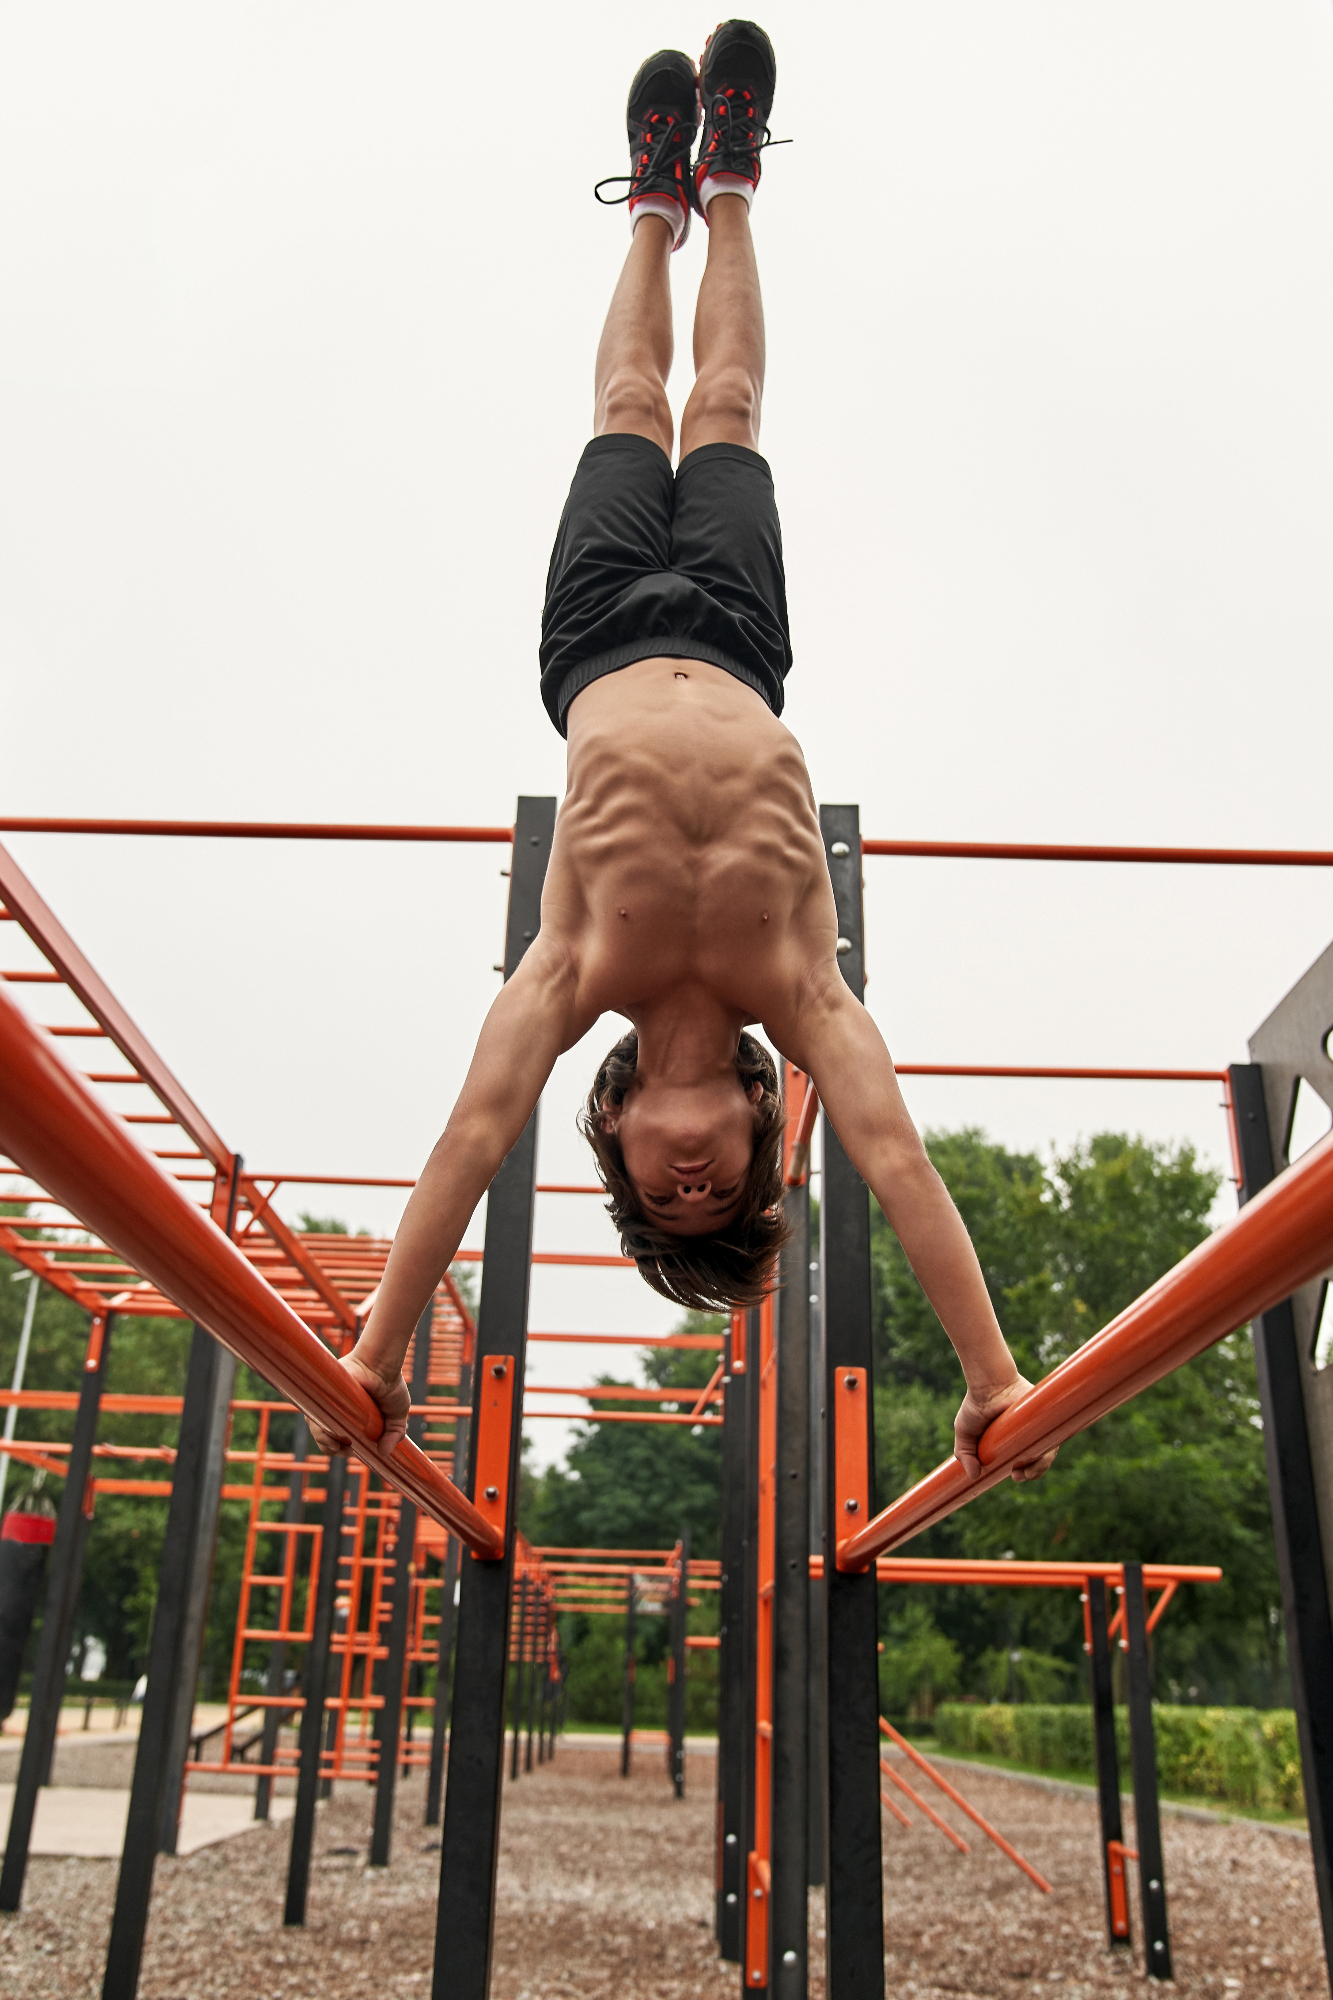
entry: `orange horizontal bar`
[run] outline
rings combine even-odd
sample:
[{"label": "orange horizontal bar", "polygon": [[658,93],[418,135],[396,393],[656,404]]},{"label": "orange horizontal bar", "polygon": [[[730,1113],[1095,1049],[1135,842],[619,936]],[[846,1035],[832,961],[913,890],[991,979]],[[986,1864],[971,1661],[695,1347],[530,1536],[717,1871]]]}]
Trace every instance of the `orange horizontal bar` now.
[{"label": "orange horizontal bar", "polygon": [[[605,1384],[588,1387],[526,1383],[525,1394],[541,1393],[584,1398],[604,1398],[610,1400],[630,1400],[692,1402],[699,1394],[698,1390],[666,1387],[641,1387],[634,1385]],[[720,1400],[720,1394],[715,1393],[714,1400]]]},{"label": "orange horizontal bar", "polygon": [[469,843],[512,843],[512,827],[379,825],[367,824],[209,821],[205,820],[164,820],[7,817],[0,819],[0,831],[15,832],[184,837]]},{"label": "orange horizontal bar", "polygon": [[576,1332],[528,1332],[527,1341],[602,1344],[616,1344],[650,1348],[700,1349],[714,1352],[722,1350],[723,1342],[721,1336],[701,1335],[640,1336],[636,1335]]},{"label": "orange horizontal bar", "polygon": [[1012,860],[1262,866],[1333,866],[1333,851],[1035,844],[1027,843],[975,843],[862,840],[862,855],[914,858],[1001,859]]},{"label": "orange horizontal bar", "polygon": [[[559,1265],[589,1267],[618,1267],[635,1268],[633,1260],[616,1255],[580,1253],[532,1252],[530,1262],[534,1265]],[[455,1251],[454,1262],[481,1262],[484,1256],[481,1249],[464,1248]]]},{"label": "orange horizontal bar", "polygon": [[687,1413],[588,1411],[530,1411],[525,1406],[523,1416],[524,1422],[535,1419],[549,1419],[570,1422],[626,1422],[697,1425],[704,1427],[720,1427],[724,1420],[719,1416],[697,1416]]},{"label": "orange horizontal bar", "polygon": [[901,1076],[951,1076],[1041,1079],[1128,1080],[1151,1080],[1218,1083],[1227,1081],[1226,1070],[1139,1068],[1117,1068],[910,1064],[894,1063],[895,1073]]},{"label": "orange horizontal bar", "polygon": [[503,1536],[412,1442],[405,1439],[387,1456],[377,1446],[385,1422],[379,1409],[221,1230],[189,1200],[156,1162],[0,985],[0,1071],[6,1082],[0,1101],[0,1146],[36,1180],[187,1313],[325,1427],[350,1437],[355,1454],[431,1517],[451,1528],[473,1550],[490,1558],[503,1552]]},{"label": "orange horizontal bar", "polygon": [[956,1459],[946,1461],[842,1546],[841,1563],[865,1563],[940,1521],[1008,1475],[1014,1464],[1061,1443],[1333,1266],[1333,1137],[1331,1133],[1289,1168],[989,1427],[979,1442],[983,1475],[972,1482]]}]

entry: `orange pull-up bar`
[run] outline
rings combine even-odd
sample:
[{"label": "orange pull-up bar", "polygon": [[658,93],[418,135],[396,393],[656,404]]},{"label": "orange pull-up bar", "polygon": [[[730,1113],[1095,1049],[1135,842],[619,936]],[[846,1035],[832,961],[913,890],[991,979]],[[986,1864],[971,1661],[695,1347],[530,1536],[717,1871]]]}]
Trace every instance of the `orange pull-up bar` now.
[{"label": "orange pull-up bar", "polygon": [[1332,1133],[1247,1204],[1242,1212],[1199,1246],[986,1430],[979,1444],[982,1477],[971,1481],[957,1460],[949,1459],[838,1547],[839,1568],[859,1568],[925,1530],[1006,1477],[1015,1464],[1063,1442],[1328,1269],[1333,1262],[1333,1137]]},{"label": "orange pull-up bar", "polygon": [[0,1145],[29,1174],[180,1307],[318,1422],[351,1438],[354,1454],[483,1558],[501,1556],[505,1538],[416,1446],[404,1439],[387,1458],[376,1447],[384,1424],[380,1410],[226,1236],[196,1207],[121,1121],[103,1107],[83,1078],[63,1061],[49,1037],[21,1011],[0,984]]}]

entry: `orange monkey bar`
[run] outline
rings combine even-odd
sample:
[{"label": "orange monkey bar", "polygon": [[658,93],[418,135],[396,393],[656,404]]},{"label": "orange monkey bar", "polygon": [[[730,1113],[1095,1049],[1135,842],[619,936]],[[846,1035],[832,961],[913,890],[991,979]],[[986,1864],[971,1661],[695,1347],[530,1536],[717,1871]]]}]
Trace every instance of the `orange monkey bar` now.
[{"label": "orange monkey bar", "polygon": [[0,1069],[7,1079],[0,1107],[0,1142],[23,1169],[123,1254],[168,1296],[318,1421],[351,1437],[355,1454],[481,1556],[499,1557],[504,1536],[406,1439],[387,1458],[375,1448],[384,1426],[380,1410],[222,1232],[188,1199],[120,1121],[103,1107],[83,1078],[62,1060],[49,1039],[0,989]]},{"label": "orange monkey bar", "polygon": [[987,1429],[980,1442],[981,1477],[972,1481],[957,1460],[949,1459],[859,1531],[839,1541],[836,1558],[841,1569],[858,1568],[928,1528],[1008,1475],[1016,1462],[1056,1446],[1195,1356],[1333,1265],[1333,1135],[1329,1135],[1254,1198],[1235,1217],[1194,1250]]}]

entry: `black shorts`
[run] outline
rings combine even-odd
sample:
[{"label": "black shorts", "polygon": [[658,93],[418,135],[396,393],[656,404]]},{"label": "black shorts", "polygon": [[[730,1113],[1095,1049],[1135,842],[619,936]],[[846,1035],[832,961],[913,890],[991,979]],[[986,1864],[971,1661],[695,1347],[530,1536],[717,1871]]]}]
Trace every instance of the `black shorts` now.
[{"label": "black shorts", "polygon": [[757,691],[777,715],[783,708],[783,685],[791,660],[780,528],[769,465],[757,452],[729,443],[706,444],[687,455],[675,473],[659,445],[635,433],[613,433],[592,439],[581,457],[560,522],[549,568],[540,653],[542,699],[557,729],[565,735],[568,704],[593,680],[642,659],[657,656],[694,658],[717,665]]}]

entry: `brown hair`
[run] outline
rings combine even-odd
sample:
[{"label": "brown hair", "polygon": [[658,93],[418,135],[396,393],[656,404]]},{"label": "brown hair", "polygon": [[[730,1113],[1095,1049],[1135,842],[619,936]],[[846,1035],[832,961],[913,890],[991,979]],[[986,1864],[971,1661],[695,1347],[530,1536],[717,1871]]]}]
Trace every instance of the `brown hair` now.
[{"label": "brown hair", "polygon": [[601,1129],[602,1112],[620,1107],[637,1071],[637,1032],[631,1029],[612,1049],[599,1068],[578,1123],[595,1154],[600,1178],[610,1198],[606,1209],[619,1232],[622,1254],[633,1259],[646,1282],[660,1295],[684,1307],[710,1313],[757,1306],[773,1288],[775,1258],[791,1233],[781,1210],[783,1113],[776,1066],[770,1053],[747,1032],[740,1035],[736,1059],[737,1080],[746,1093],[757,1081],[763,1091],[756,1109],[755,1145],[742,1206],[722,1235],[681,1238],[654,1224],[643,1212],[627,1173],[619,1136]]}]

